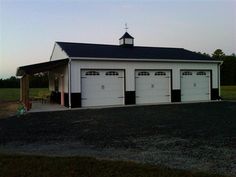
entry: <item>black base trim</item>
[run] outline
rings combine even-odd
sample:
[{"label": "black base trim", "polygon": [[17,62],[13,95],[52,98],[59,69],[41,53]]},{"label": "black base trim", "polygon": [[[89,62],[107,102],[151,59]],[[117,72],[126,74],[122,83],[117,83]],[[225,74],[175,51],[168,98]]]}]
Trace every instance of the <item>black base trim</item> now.
[{"label": "black base trim", "polygon": [[[81,93],[71,93],[71,106],[72,108],[81,107]],[[51,102],[61,104],[61,93],[59,92],[52,91],[51,94],[50,100]],[[69,107],[69,95],[68,93],[64,93],[64,105],[65,107]]]},{"label": "black base trim", "polygon": [[219,89],[217,88],[212,88],[211,91],[211,100],[216,100],[220,99],[219,93]]},{"label": "black base trim", "polygon": [[125,91],[125,105],[127,105],[136,104],[135,95],[136,97],[135,91]]},{"label": "black base trim", "polygon": [[50,100],[51,102],[60,104],[61,102],[61,96],[60,92],[52,91],[50,96]]},{"label": "black base trim", "polygon": [[64,93],[64,105],[65,107],[69,107],[69,94],[68,93]]},{"label": "black base trim", "polygon": [[177,89],[173,90],[171,90],[171,102],[181,102],[181,90]]},{"label": "black base trim", "polygon": [[81,93],[71,93],[71,108],[74,108],[81,107]]}]

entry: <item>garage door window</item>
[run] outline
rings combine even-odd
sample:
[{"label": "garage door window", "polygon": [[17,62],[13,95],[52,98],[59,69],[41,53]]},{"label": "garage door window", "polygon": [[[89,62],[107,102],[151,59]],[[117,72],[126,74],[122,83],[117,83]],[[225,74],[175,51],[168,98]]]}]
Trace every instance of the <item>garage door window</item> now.
[{"label": "garage door window", "polygon": [[167,74],[165,72],[161,71],[157,72],[155,72],[155,76],[165,76]]},{"label": "garage door window", "polygon": [[92,76],[96,75],[99,75],[99,72],[95,71],[87,71],[85,75],[94,75]]},{"label": "garage door window", "polygon": [[186,71],[181,74],[183,75],[192,75],[192,72],[188,71]]},{"label": "garage door window", "polygon": [[118,72],[114,71],[108,71],[108,73],[107,71],[105,75],[108,76],[118,76],[120,74]]},{"label": "garage door window", "polygon": [[198,71],[196,75],[206,75],[206,72],[200,71],[199,72]]},{"label": "garage door window", "polygon": [[141,72],[140,73],[139,71],[138,76],[149,76],[151,74],[149,72],[143,71]]}]

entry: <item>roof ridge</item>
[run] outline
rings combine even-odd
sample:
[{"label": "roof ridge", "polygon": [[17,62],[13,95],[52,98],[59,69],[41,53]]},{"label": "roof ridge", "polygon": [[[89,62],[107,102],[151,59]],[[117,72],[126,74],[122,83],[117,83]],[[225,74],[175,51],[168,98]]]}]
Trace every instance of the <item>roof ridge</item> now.
[{"label": "roof ridge", "polygon": [[[116,44],[118,45],[114,44],[107,44],[93,43],[89,43],[73,42],[68,42],[56,41],[56,43],[72,44],[88,45],[94,45],[107,46],[111,46],[118,47],[121,45]],[[134,46],[132,47],[139,48],[158,48],[173,49],[179,49],[188,50],[180,47],[165,47],[149,46]]]}]

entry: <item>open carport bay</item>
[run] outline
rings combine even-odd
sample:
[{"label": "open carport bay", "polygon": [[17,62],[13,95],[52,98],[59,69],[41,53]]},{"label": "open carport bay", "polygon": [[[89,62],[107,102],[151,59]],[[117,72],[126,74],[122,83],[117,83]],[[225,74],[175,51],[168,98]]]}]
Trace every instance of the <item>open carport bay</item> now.
[{"label": "open carport bay", "polygon": [[0,120],[0,153],[20,153],[67,156],[72,155],[91,156],[103,158],[129,160],[133,160],[144,163],[160,164],[175,168],[188,169],[195,171],[206,171],[211,173],[215,173],[227,174],[232,176],[236,176],[236,121],[235,117],[236,113],[236,102],[207,102],[209,103],[178,104],[147,106],[119,107],[115,108],[95,109],[85,109],[66,111],[35,113],[28,114],[20,118],[14,117]]}]

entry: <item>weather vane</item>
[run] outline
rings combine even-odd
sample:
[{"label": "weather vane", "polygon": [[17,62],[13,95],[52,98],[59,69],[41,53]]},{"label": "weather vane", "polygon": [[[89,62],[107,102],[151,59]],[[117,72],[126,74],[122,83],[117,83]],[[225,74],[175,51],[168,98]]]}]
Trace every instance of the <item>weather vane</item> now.
[{"label": "weather vane", "polygon": [[124,28],[126,31],[127,33],[128,27],[126,22],[125,24],[125,28]]}]

